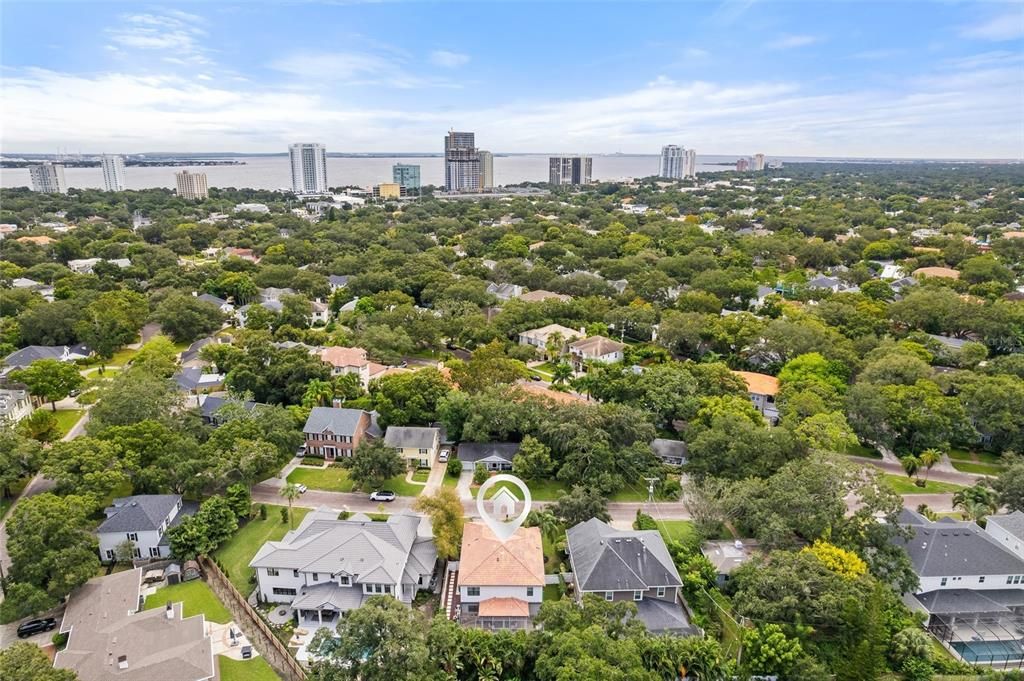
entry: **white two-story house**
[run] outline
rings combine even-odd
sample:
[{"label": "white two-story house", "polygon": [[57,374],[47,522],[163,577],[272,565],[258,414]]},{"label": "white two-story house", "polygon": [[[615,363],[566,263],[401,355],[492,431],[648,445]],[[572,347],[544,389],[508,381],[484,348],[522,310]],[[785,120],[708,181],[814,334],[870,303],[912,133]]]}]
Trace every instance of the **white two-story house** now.
[{"label": "white two-story house", "polygon": [[544,576],[544,562],[540,530],[536,527],[519,527],[507,541],[501,541],[484,523],[474,522],[464,526],[457,581],[459,600],[458,612],[460,624],[490,629],[526,629],[532,627],[532,619],[538,612],[543,598]]},{"label": "white two-story house", "polygon": [[179,523],[186,517],[195,513],[197,506],[194,502],[184,502],[180,495],[137,495],[114,499],[112,505],[104,510],[106,518],[97,530],[100,559],[108,563],[117,559],[117,548],[126,541],[131,542],[133,556],[137,559],[157,559],[170,557],[171,553],[167,531]]},{"label": "white two-story house", "polygon": [[336,510],[321,508],[306,515],[299,527],[287,533],[282,540],[266,542],[249,564],[256,570],[259,598],[264,602],[287,603],[295,609],[298,625],[308,627],[335,626],[342,613],[357,608],[372,595],[388,595],[410,605],[418,592],[429,588],[437,559],[437,553],[428,519],[408,513],[391,515],[386,522],[372,521],[362,513],[340,521]]}]

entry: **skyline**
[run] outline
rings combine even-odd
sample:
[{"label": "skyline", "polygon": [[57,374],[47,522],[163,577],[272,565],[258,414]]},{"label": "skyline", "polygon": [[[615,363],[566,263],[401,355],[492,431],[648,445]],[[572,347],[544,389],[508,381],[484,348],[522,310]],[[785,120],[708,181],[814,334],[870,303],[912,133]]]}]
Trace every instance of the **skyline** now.
[{"label": "skyline", "polygon": [[[976,159],[1024,158],[1024,5],[1017,3],[902,3],[894,6],[746,1],[694,4],[584,5],[409,3],[318,5],[167,3],[138,9],[129,3],[6,3],[2,6],[3,150],[5,154],[54,152],[58,147],[85,153],[201,152],[283,153],[291,142],[313,139],[336,153],[444,153],[441,141],[447,129],[475,131],[479,146],[497,153],[657,154],[663,145],[676,144],[712,155]],[[446,22],[428,22],[443,11]]]}]

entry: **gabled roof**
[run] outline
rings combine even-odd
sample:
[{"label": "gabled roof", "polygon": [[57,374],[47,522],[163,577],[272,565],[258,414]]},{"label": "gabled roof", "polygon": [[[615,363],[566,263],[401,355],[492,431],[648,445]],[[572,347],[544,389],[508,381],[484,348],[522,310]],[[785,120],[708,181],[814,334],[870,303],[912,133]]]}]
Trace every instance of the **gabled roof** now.
[{"label": "gabled roof", "polygon": [[625,348],[625,344],[610,339],[603,336],[598,335],[575,341],[569,344],[570,349],[586,356],[600,357],[620,352]]},{"label": "gabled roof", "polygon": [[347,286],[349,279],[348,275],[331,275],[328,277],[329,285],[333,287],[343,287]]},{"label": "gabled roof", "polygon": [[243,407],[245,411],[250,412],[259,407],[265,407],[270,406],[265,404],[247,400],[244,401],[231,398],[212,395],[202,395],[200,398],[200,411],[202,415],[208,418],[213,418],[221,408],[228,404],[239,404]]},{"label": "gabled roof", "polygon": [[919,576],[949,577],[983,575],[1011,575],[1024,574],[1024,561],[1001,545],[997,540],[972,522],[962,522],[945,519],[941,522],[934,522],[905,508],[900,514],[899,523],[907,526],[914,532],[910,539],[897,538],[893,541],[906,550]]},{"label": "gabled roof", "polygon": [[915,277],[919,277],[923,276],[928,277],[936,277],[958,279],[960,278],[960,273],[956,270],[944,267],[923,267],[916,270],[911,274]]},{"label": "gabled roof", "polygon": [[196,297],[199,298],[198,299],[218,306],[219,307],[224,305],[228,302],[226,300],[213,295],[208,293],[204,293]]},{"label": "gabled roof", "polygon": [[91,352],[86,346],[81,344],[74,346],[29,346],[19,349],[7,356],[4,360],[7,366],[19,368],[28,367],[32,362],[43,359],[51,359],[62,360],[66,348],[70,354],[72,359],[77,355],[84,358],[88,356]]},{"label": "gabled roof", "polygon": [[655,454],[662,458],[679,458],[686,459],[688,452],[688,448],[686,443],[681,441],[662,438],[656,438],[651,441],[650,445]]},{"label": "gabled roof", "polygon": [[465,463],[474,463],[484,459],[495,458],[511,463],[515,454],[520,450],[520,443],[497,442],[479,443],[465,442],[458,445],[458,459]]},{"label": "gabled roof", "polygon": [[342,435],[354,435],[363,416],[366,412],[362,410],[328,407],[313,407],[303,429],[303,433],[321,433],[328,429],[332,433]]},{"label": "gabled roof", "polygon": [[146,531],[158,530],[161,524],[176,506],[181,499],[180,495],[166,494],[168,495],[139,495],[113,499],[113,505],[104,510],[107,518],[97,529],[97,533]]},{"label": "gabled roof", "polygon": [[581,591],[608,591],[641,590],[661,586],[669,587],[681,585],[681,579],[664,542],[659,532],[655,530],[639,531],[626,531],[618,530],[597,519],[593,518],[567,530],[567,542],[577,586]]},{"label": "gabled roof", "polygon": [[562,336],[562,340],[566,342],[583,335],[579,331],[557,324],[550,324],[545,326],[520,332],[518,335],[545,343],[551,335],[558,333]]},{"label": "gabled roof", "polygon": [[999,528],[1019,539],[1024,540],[1024,512],[1018,510],[1008,514],[988,516],[986,529],[993,528]]},{"label": "gabled roof", "polygon": [[282,540],[266,542],[251,561],[250,566],[324,573],[332,575],[344,573],[353,576],[360,582],[386,582],[400,584],[416,582],[420,575],[430,573],[436,560],[436,549],[430,534],[420,534],[421,518],[405,512],[390,516],[386,522],[376,522],[360,515],[348,520],[337,520],[337,511],[321,508],[306,515],[298,528],[287,533]]},{"label": "gabled roof", "polygon": [[540,530],[536,527],[519,527],[509,539],[503,542],[483,523],[471,522],[464,525],[460,557],[458,583],[465,586],[544,586],[544,562]]},{"label": "gabled roof", "polygon": [[409,427],[389,426],[385,433],[384,442],[389,446],[399,448],[431,448],[439,439],[439,432],[438,428],[420,427]]},{"label": "gabled roof", "polygon": [[522,294],[519,299],[526,302],[540,302],[549,299],[556,299],[564,302],[572,299],[570,296],[545,290],[535,290]]},{"label": "gabled roof", "polygon": [[179,370],[173,377],[176,384],[183,390],[190,391],[206,387],[215,386],[223,383],[225,374],[205,373],[201,367],[186,367]]},{"label": "gabled roof", "polygon": [[367,354],[364,349],[356,347],[351,347],[331,346],[323,349],[320,354],[321,361],[339,368],[348,367],[361,367],[368,364]]}]

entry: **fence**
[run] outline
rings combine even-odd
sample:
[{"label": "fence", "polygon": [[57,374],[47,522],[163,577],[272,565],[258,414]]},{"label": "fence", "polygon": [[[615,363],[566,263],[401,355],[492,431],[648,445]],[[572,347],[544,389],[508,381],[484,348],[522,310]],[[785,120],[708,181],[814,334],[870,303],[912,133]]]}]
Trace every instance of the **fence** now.
[{"label": "fence", "polygon": [[258,642],[257,648],[274,670],[286,681],[305,681],[307,677],[305,670],[245,598],[231,583],[227,577],[213,561],[204,556],[198,559],[212,589],[231,612],[235,622],[251,641]]}]

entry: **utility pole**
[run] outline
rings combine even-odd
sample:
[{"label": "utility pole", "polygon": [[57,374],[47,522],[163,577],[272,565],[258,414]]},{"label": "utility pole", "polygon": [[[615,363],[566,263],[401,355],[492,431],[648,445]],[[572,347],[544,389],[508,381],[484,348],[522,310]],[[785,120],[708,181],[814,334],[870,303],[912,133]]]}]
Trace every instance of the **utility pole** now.
[{"label": "utility pole", "polygon": [[648,490],[649,494],[648,499],[648,503],[654,502],[654,487],[656,483],[661,479],[655,477],[653,478],[644,478],[648,485]]}]

